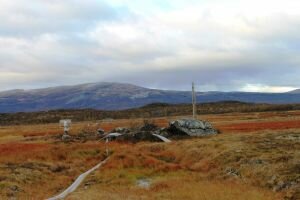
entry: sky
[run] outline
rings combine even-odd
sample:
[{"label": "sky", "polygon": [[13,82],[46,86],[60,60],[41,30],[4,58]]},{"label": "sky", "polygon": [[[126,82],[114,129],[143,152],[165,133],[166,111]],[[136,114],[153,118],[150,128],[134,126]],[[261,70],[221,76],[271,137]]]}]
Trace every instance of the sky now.
[{"label": "sky", "polygon": [[261,92],[286,92],[300,87],[300,0],[155,0],[4,0],[0,0],[0,91],[14,89],[28,89],[94,82],[119,82],[130,83],[146,87],[163,89],[182,90],[190,89],[192,80],[199,91],[238,91]]}]

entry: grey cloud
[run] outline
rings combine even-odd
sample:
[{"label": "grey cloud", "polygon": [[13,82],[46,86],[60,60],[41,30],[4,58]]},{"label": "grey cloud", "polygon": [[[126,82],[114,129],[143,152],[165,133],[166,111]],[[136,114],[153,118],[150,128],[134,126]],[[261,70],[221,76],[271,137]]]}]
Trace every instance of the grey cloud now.
[{"label": "grey cloud", "polygon": [[106,21],[121,20],[128,15],[130,16],[128,9],[124,7],[113,8],[106,3],[102,1],[84,0],[86,1],[74,0],[68,0],[64,1],[56,0],[47,1],[33,0],[28,3],[28,1],[22,0],[17,0],[10,3],[4,3],[0,9],[0,35],[11,36],[16,35],[14,36],[22,37],[26,36],[30,37],[45,33],[61,33],[63,34],[71,32],[81,32],[93,26],[100,21],[104,22]]},{"label": "grey cloud", "polygon": [[141,14],[124,6],[117,6],[101,1],[81,1],[77,0],[57,1],[43,1],[33,0],[30,4],[23,0],[19,0],[9,3],[0,0],[1,7],[0,12],[0,45],[6,48],[0,48],[0,90],[5,89],[39,87],[87,82],[106,81],[129,82],[145,86],[175,89],[184,89],[189,88],[190,83],[193,79],[199,86],[201,90],[239,90],[247,84],[260,84],[274,86],[288,86],[299,87],[298,79],[300,72],[300,48],[299,38],[300,32],[297,28],[300,22],[300,15],[289,15],[275,14],[265,17],[250,19],[244,16],[238,16],[234,21],[224,22],[220,19],[214,19],[213,14],[202,11],[193,18],[182,20],[183,15],[179,14],[176,18],[167,12],[163,16],[159,14],[150,16]]}]

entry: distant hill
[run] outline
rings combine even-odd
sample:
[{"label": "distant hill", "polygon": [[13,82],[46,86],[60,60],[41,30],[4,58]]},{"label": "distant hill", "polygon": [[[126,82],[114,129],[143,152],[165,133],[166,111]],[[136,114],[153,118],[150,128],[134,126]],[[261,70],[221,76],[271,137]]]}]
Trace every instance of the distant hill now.
[{"label": "distant hill", "polygon": [[288,93],[295,94],[300,94],[300,89],[296,89],[296,90],[291,91]]},{"label": "distant hill", "polygon": [[[165,103],[174,104],[191,102],[191,91],[178,91],[151,89],[129,84],[115,83],[101,82],[99,83],[93,83],[70,86],[64,86],[47,88],[30,90],[15,90],[0,92],[0,113],[26,112],[39,111],[44,111],[58,109],[84,109],[88,108],[104,110],[118,110],[139,107],[153,103]],[[237,101],[257,103],[286,104],[287,103],[300,103],[300,93],[257,93],[235,92],[199,92],[197,95],[197,101],[202,103],[205,102],[232,101]]]}]

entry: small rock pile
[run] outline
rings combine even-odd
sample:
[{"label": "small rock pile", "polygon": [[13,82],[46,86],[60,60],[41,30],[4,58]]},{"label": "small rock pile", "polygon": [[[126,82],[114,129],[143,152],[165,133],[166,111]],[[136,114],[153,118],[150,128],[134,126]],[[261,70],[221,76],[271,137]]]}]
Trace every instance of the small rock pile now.
[{"label": "small rock pile", "polygon": [[133,130],[125,128],[117,128],[112,131],[112,133],[121,133],[122,135],[117,137],[117,141],[129,141],[133,142],[146,141],[151,141],[153,142],[161,140],[156,137],[152,135],[155,134],[163,136],[167,138],[180,138],[181,136],[186,137],[198,137],[218,134],[218,131],[212,127],[212,125],[208,122],[200,120],[188,119],[183,119],[179,120],[171,121],[168,128],[160,128],[153,124],[149,123],[145,123],[144,126],[137,128]]},{"label": "small rock pile", "polygon": [[153,135],[153,134],[157,134],[159,132],[160,128],[159,129],[156,125],[149,123],[145,123],[143,126],[132,130],[124,128],[118,128],[112,131],[113,132],[117,132],[118,129],[122,131],[118,132],[123,134],[115,139],[118,141],[129,141],[135,143],[140,141],[144,141],[157,142],[161,140],[154,136]]},{"label": "small rock pile", "polygon": [[188,119],[179,119],[181,120],[176,120],[169,123],[169,127],[165,128],[161,128],[152,123],[148,122],[144,122],[144,125],[139,127],[128,129],[130,128],[120,127],[113,129],[109,134],[105,134],[103,129],[97,129],[96,133],[91,131],[83,130],[77,135],[68,136],[68,135],[61,139],[65,142],[69,142],[82,141],[102,139],[108,136],[110,140],[125,141],[133,142],[134,143],[142,141],[146,141],[155,142],[161,141],[162,140],[152,134],[154,134],[162,136],[168,138],[178,139],[182,137],[198,137],[203,136],[214,135],[218,133],[218,131],[212,127],[210,123],[202,120]]}]

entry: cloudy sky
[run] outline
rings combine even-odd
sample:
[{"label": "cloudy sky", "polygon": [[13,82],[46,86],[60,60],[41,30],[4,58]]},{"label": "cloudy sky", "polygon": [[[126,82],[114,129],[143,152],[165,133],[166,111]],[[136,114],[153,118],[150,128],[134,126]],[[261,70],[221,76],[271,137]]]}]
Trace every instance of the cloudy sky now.
[{"label": "cloudy sky", "polygon": [[188,89],[192,80],[196,82],[198,90],[244,91],[283,92],[300,87],[300,0],[134,0],[0,0],[0,90],[5,90],[19,88],[36,88],[61,85],[103,81],[132,83],[147,87],[180,90]]}]

